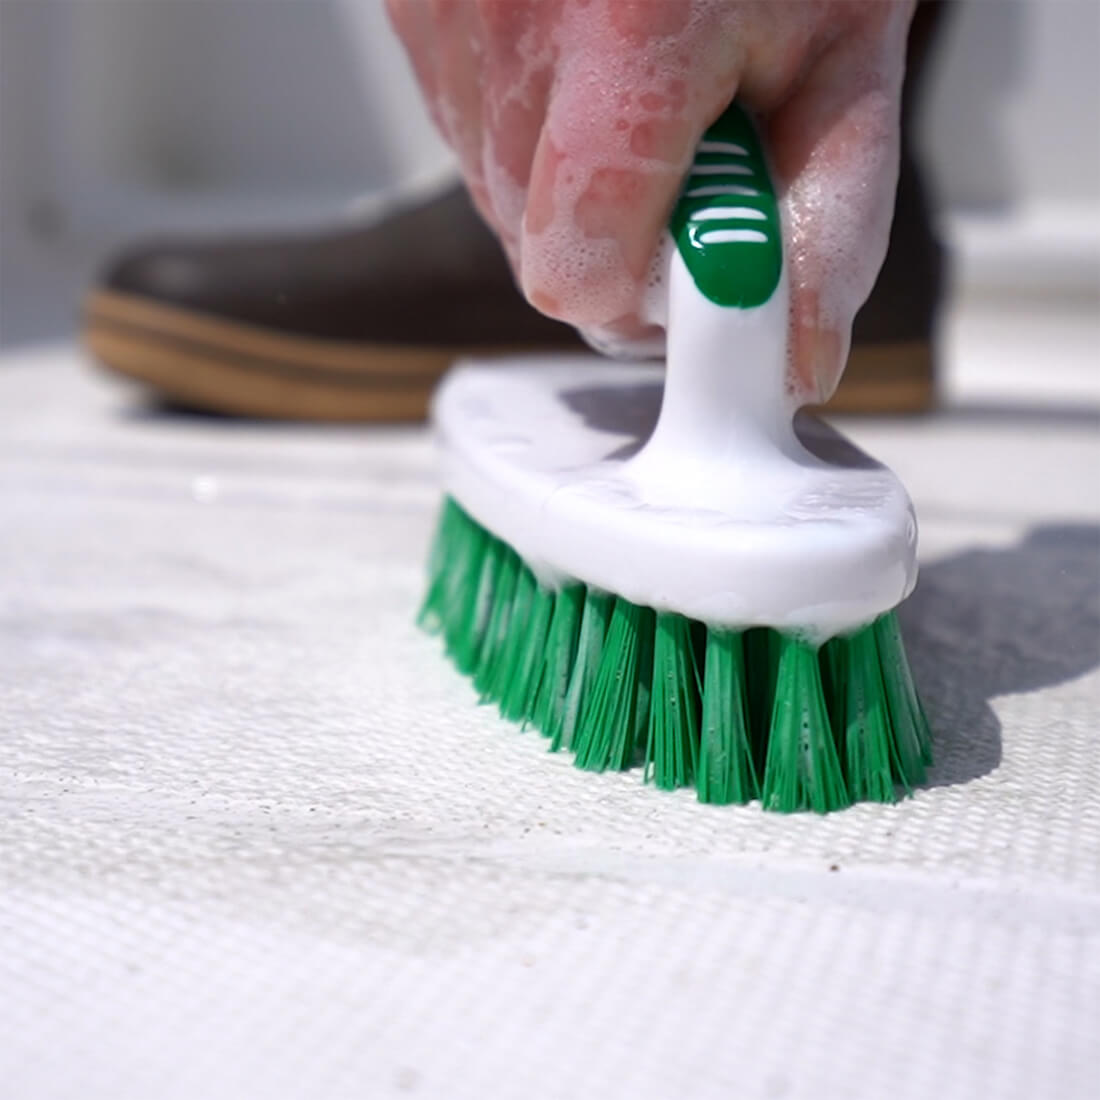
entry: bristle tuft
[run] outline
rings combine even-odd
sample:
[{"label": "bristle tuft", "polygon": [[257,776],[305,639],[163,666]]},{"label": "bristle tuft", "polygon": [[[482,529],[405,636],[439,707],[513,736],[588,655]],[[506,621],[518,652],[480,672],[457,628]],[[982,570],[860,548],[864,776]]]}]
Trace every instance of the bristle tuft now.
[{"label": "bristle tuft", "polygon": [[565,704],[576,659],[582,616],[585,605],[585,587],[575,583],[550,596],[553,602],[549,631],[543,651],[537,693],[531,712],[532,723],[549,739],[554,750],[560,747],[565,716]]},{"label": "bristle tuft", "polygon": [[707,632],[703,682],[701,743],[697,781],[697,790],[700,801],[721,804],[743,804],[758,798],[760,794],[747,709],[748,694],[745,678],[743,635],[734,631],[713,629]]},{"label": "bristle tuft", "polygon": [[657,787],[667,789],[690,785],[695,779],[699,745],[699,703],[691,620],[674,614],[662,613],[657,618],[653,660],[652,702],[649,716],[644,778],[651,778]]},{"label": "bristle tuft", "polygon": [[766,808],[787,812],[808,809],[823,813],[848,805],[849,801],[827,712],[816,649],[797,639],[784,639],[778,667],[774,706],[762,788],[762,798]]},{"label": "bristle tuft", "polygon": [[648,716],[649,702],[648,680],[645,671],[652,661],[652,612],[623,600],[616,599],[595,676],[590,689],[586,692],[572,745],[576,766],[589,771],[624,770],[633,764],[639,731]]}]

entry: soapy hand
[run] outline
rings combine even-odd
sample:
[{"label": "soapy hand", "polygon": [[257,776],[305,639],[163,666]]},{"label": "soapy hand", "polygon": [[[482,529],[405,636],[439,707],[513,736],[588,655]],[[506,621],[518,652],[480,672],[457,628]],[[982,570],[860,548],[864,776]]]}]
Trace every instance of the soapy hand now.
[{"label": "soapy hand", "polygon": [[778,179],[792,292],[790,341],[793,385],[803,401],[822,400],[834,390],[846,359],[852,318],[870,291],[886,251],[897,171],[899,102],[907,31],[915,0],[388,0],[391,18],[408,51],[435,122],[455,151],[475,204],[500,237],[528,299],[542,311],[576,325],[598,345],[630,352],[659,336],[647,297],[658,242],[701,134],[735,96],[758,116]]}]

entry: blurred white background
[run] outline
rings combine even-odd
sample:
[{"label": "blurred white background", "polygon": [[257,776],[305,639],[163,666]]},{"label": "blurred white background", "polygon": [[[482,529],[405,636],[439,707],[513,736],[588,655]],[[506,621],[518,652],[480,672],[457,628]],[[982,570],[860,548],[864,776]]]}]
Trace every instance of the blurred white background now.
[{"label": "blurred white background", "polygon": [[[431,130],[380,0],[0,0],[0,345],[54,339],[73,332],[79,293],[105,251],[132,235],[164,228],[246,226],[326,218],[352,202],[430,185],[451,171],[448,155]],[[1076,385],[1087,385],[1081,366],[1093,358],[1100,283],[1100,6],[1094,0],[959,0],[948,14],[926,85],[920,137],[954,261],[954,303],[967,303],[966,323],[1006,333],[1005,356],[1019,361],[1017,385],[1034,390],[1039,384],[1019,341],[1020,310],[1045,317],[1074,348]],[[1027,330],[1044,347],[1043,326]],[[1012,377],[1011,361],[997,368]]]}]

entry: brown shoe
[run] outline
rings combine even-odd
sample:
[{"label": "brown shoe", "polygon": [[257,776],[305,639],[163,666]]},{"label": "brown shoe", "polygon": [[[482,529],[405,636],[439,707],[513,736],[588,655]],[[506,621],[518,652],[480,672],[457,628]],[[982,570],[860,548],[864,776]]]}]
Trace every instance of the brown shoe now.
[{"label": "brown shoe", "polygon": [[422,418],[436,380],[458,355],[556,349],[581,350],[584,345],[571,327],[544,317],[528,305],[519,292],[498,244],[471,206],[464,190],[457,188],[438,199],[408,208],[365,228],[264,238],[168,241],[143,245],[119,256],[85,300],[85,342],[95,357],[109,368],[147,383],[164,396],[201,409],[260,417],[384,421]]},{"label": "brown shoe", "polygon": [[[364,421],[422,419],[434,384],[458,355],[585,349],[574,329],[535,312],[517,291],[504,256],[459,188],[442,198],[401,212],[366,229],[260,239],[152,243],[125,253],[112,264],[85,300],[84,339],[93,356],[108,368],[142,381],[170,400],[209,411],[269,418]],[[927,407],[932,397],[931,324],[938,284],[938,256],[923,223],[898,218],[887,262],[872,297],[857,319],[849,365],[829,409],[860,412],[911,411]]]},{"label": "brown shoe", "polygon": [[[142,245],[116,258],[86,299],[84,336],[92,355],[109,368],[142,381],[174,401],[211,411],[275,418],[380,421],[422,418],[436,380],[458,355],[521,351],[576,351],[585,347],[572,328],[540,315],[520,295],[500,247],[459,187],[434,200],[408,207],[373,225],[318,234],[207,241],[182,240]],[[908,143],[904,142],[896,215],[887,258],[875,290],[856,320],[852,353],[843,381],[829,408],[842,411],[895,412],[927,408],[933,397],[931,330],[940,291],[941,251],[931,232],[926,201]],[[911,37],[904,110],[910,111],[913,85],[939,4],[921,4]]]}]

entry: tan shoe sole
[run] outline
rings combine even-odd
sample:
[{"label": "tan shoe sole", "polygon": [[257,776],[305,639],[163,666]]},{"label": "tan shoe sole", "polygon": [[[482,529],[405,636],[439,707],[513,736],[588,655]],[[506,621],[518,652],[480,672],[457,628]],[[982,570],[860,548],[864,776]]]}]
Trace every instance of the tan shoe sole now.
[{"label": "tan shoe sole", "polygon": [[423,419],[434,386],[460,349],[350,344],[276,333],[108,291],[95,291],[86,298],[84,309],[84,342],[94,357],[105,367],[148,384],[165,397],[210,411],[263,418],[346,421],[410,421]]},{"label": "tan shoe sole", "polygon": [[932,345],[927,339],[873,344],[858,344],[852,347],[844,374],[836,392],[824,408],[829,413],[850,413],[863,415],[908,414],[928,411],[935,404],[934,363]]},{"label": "tan shoe sole", "polygon": [[[145,383],[168,398],[209,411],[263,418],[367,422],[417,421],[425,417],[431,393],[442,374],[460,355],[497,355],[525,350],[517,348],[453,347],[345,343],[295,336],[219,319],[109,291],[94,291],[85,299],[84,342],[94,357],[107,368]],[[913,412],[928,408],[932,401],[931,353],[927,342],[858,346],[853,351],[842,385],[828,406],[829,411],[871,413]]]}]

